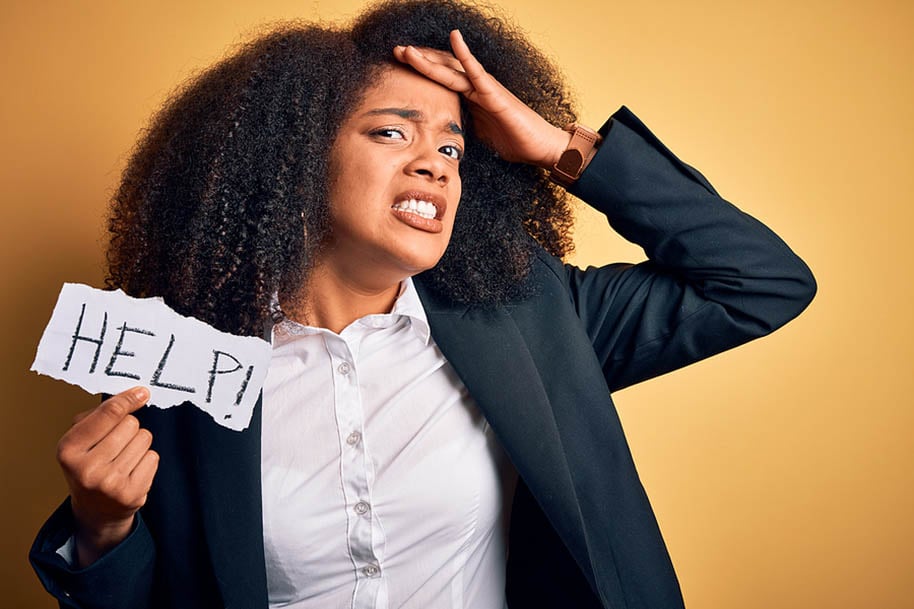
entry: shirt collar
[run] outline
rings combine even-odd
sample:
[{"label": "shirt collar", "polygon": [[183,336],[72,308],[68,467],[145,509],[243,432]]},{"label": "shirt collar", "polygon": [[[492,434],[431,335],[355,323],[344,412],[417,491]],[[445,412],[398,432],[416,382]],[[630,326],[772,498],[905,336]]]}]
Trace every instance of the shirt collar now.
[{"label": "shirt collar", "polygon": [[410,320],[413,329],[426,345],[430,338],[430,328],[424,308],[417,292],[412,278],[408,277],[401,284],[400,293],[391,311],[391,315],[395,314],[407,316]]},{"label": "shirt collar", "polygon": [[[410,326],[423,343],[428,345],[430,338],[430,329],[425,311],[412,279],[409,277],[401,282],[398,295],[390,312],[385,314],[374,314],[365,316],[353,322],[370,327],[385,327],[400,317],[407,317],[410,322]],[[271,333],[274,340],[278,336],[288,337],[327,332],[328,330],[311,326],[306,326],[285,317],[279,307],[278,296],[274,294],[271,304],[271,311],[275,321]]]}]

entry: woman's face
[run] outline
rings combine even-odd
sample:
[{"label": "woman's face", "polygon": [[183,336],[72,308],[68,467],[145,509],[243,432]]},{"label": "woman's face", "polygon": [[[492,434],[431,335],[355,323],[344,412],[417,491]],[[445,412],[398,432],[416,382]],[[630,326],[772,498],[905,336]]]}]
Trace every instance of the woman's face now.
[{"label": "woman's face", "polygon": [[406,68],[398,66],[385,70],[378,83],[367,90],[361,103],[342,124],[330,154],[331,182],[330,187],[331,239],[320,260],[324,266],[351,280],[363,277],[375,283],[392,284],[432,267],[438,262],[448,245],[461,192],[461,182],[458,169],[464,146],[461,124],[459,99],[456,93]]}]

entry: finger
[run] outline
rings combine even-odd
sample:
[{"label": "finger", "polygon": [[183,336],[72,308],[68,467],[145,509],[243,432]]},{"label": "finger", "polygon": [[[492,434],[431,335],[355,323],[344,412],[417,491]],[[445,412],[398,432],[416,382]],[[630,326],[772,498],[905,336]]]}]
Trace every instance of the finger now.
[{"label": "finger", "polygon": [[473,55],[459,31],[455,29],[450,34],[450,42],[454,55],[461,65],[463,70],[475,88],[490,82],[490,77],[480,62]]},{"label": "finger", "polygon": [[134,510],[141,508],[145,503],[158,467],[159,455],[154,451],[148,450],[143,455],[131,473],[122,479],[123,484],[116,499],[124,507]]},{"label": "finger", "polygon": [[65,435],[68,442],[87,451],[100,441],[127,416],[144,405],[149,397],[148,389],[141,387],[136,387],[115,395],[105,401],[85,416],[75,423]]},{"label": "finger", "polygon": [[92,408],[81,412],[76,414],[73,418],[72,425],[78,424],[77,423],[85,418],[93,412],[97,407],[96,408]]},{"label": "finger", "polygon": [[[449,51],[442,50],[426,47],[413,47],[426,59],[432,62],[441,64],[458,72],[463,72],[463,68],[459,60]],[[395,47],[395,55],[398,49],[400,55],[406,50],[405,46]]]},{"label": "finger", "polygon": [[395,51],[402,61],[422,71],[430,70],[434,73],[439,75],[446,74],[452,77],[452,72],[459,76],[464,75],[461,64],[451,53],[425,47],[406,46],[398,47]]},{"label": "finger", "polygon": [[130,482],[133,487],[147,493],[151,487],[159,462],[159,455],[156,451],[148,450],[142,457],[139,462],[130,474]]},{"label": "finger", "polygon": [[140,425],[138,420],[133,415],[128,415],[123,419],[103,438],[93,447],[90,449],[89,453],[97,462],[106,464],[114,461],[133,439],[140,430]]},{"label": "finger", "polygon": [[125,476],[129,476],[150,448],[152,444],[152,435],[148,430],[140,428],[136,433],[129,441],[115,458],[113,464],[117,471]]},{"label": "finger", "polygon": [[415,47],[409,46],[402,52],[400,60],[406,63],[428,78],[456,92],[467,93],[473,90],[472,85],[464,72],[449,67],[431,60]]}]

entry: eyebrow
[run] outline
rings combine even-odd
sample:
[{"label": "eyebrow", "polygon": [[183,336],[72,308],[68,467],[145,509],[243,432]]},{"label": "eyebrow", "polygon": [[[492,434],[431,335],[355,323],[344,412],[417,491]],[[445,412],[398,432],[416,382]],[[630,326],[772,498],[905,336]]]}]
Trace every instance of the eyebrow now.
[{"label": "eyebrow", "polygon": [[[394,115],[407,120],[419,122],[424,120],[423,114],[418,110],[406,108],[388,107],[390,108],[379,108],[370,110],[364,113],[363,116],[390,115]],[[448,123],[447,128],[451,133],[463,136],[464,132],[458,124],[452,121]]]}]

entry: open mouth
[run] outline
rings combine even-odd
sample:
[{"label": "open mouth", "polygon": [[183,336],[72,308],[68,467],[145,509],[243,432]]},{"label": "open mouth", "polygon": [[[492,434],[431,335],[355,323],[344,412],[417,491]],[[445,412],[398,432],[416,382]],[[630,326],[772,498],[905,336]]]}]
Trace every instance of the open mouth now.
[{"label": "open mouth", "polygon": [[436,195],[429,193],[414,191],[399,194],[391,208],[392,209],[403,214],[414,215],[426,220],[442,221],[446,208],[446,201],[442,198]]},{"label": "open mouth", "polygon": [[415,214],[427,219],[435,219],[438,215],[437,207],[431,203],[421,199],[409,199],[394,204],[392,208],[396,210]]}]

